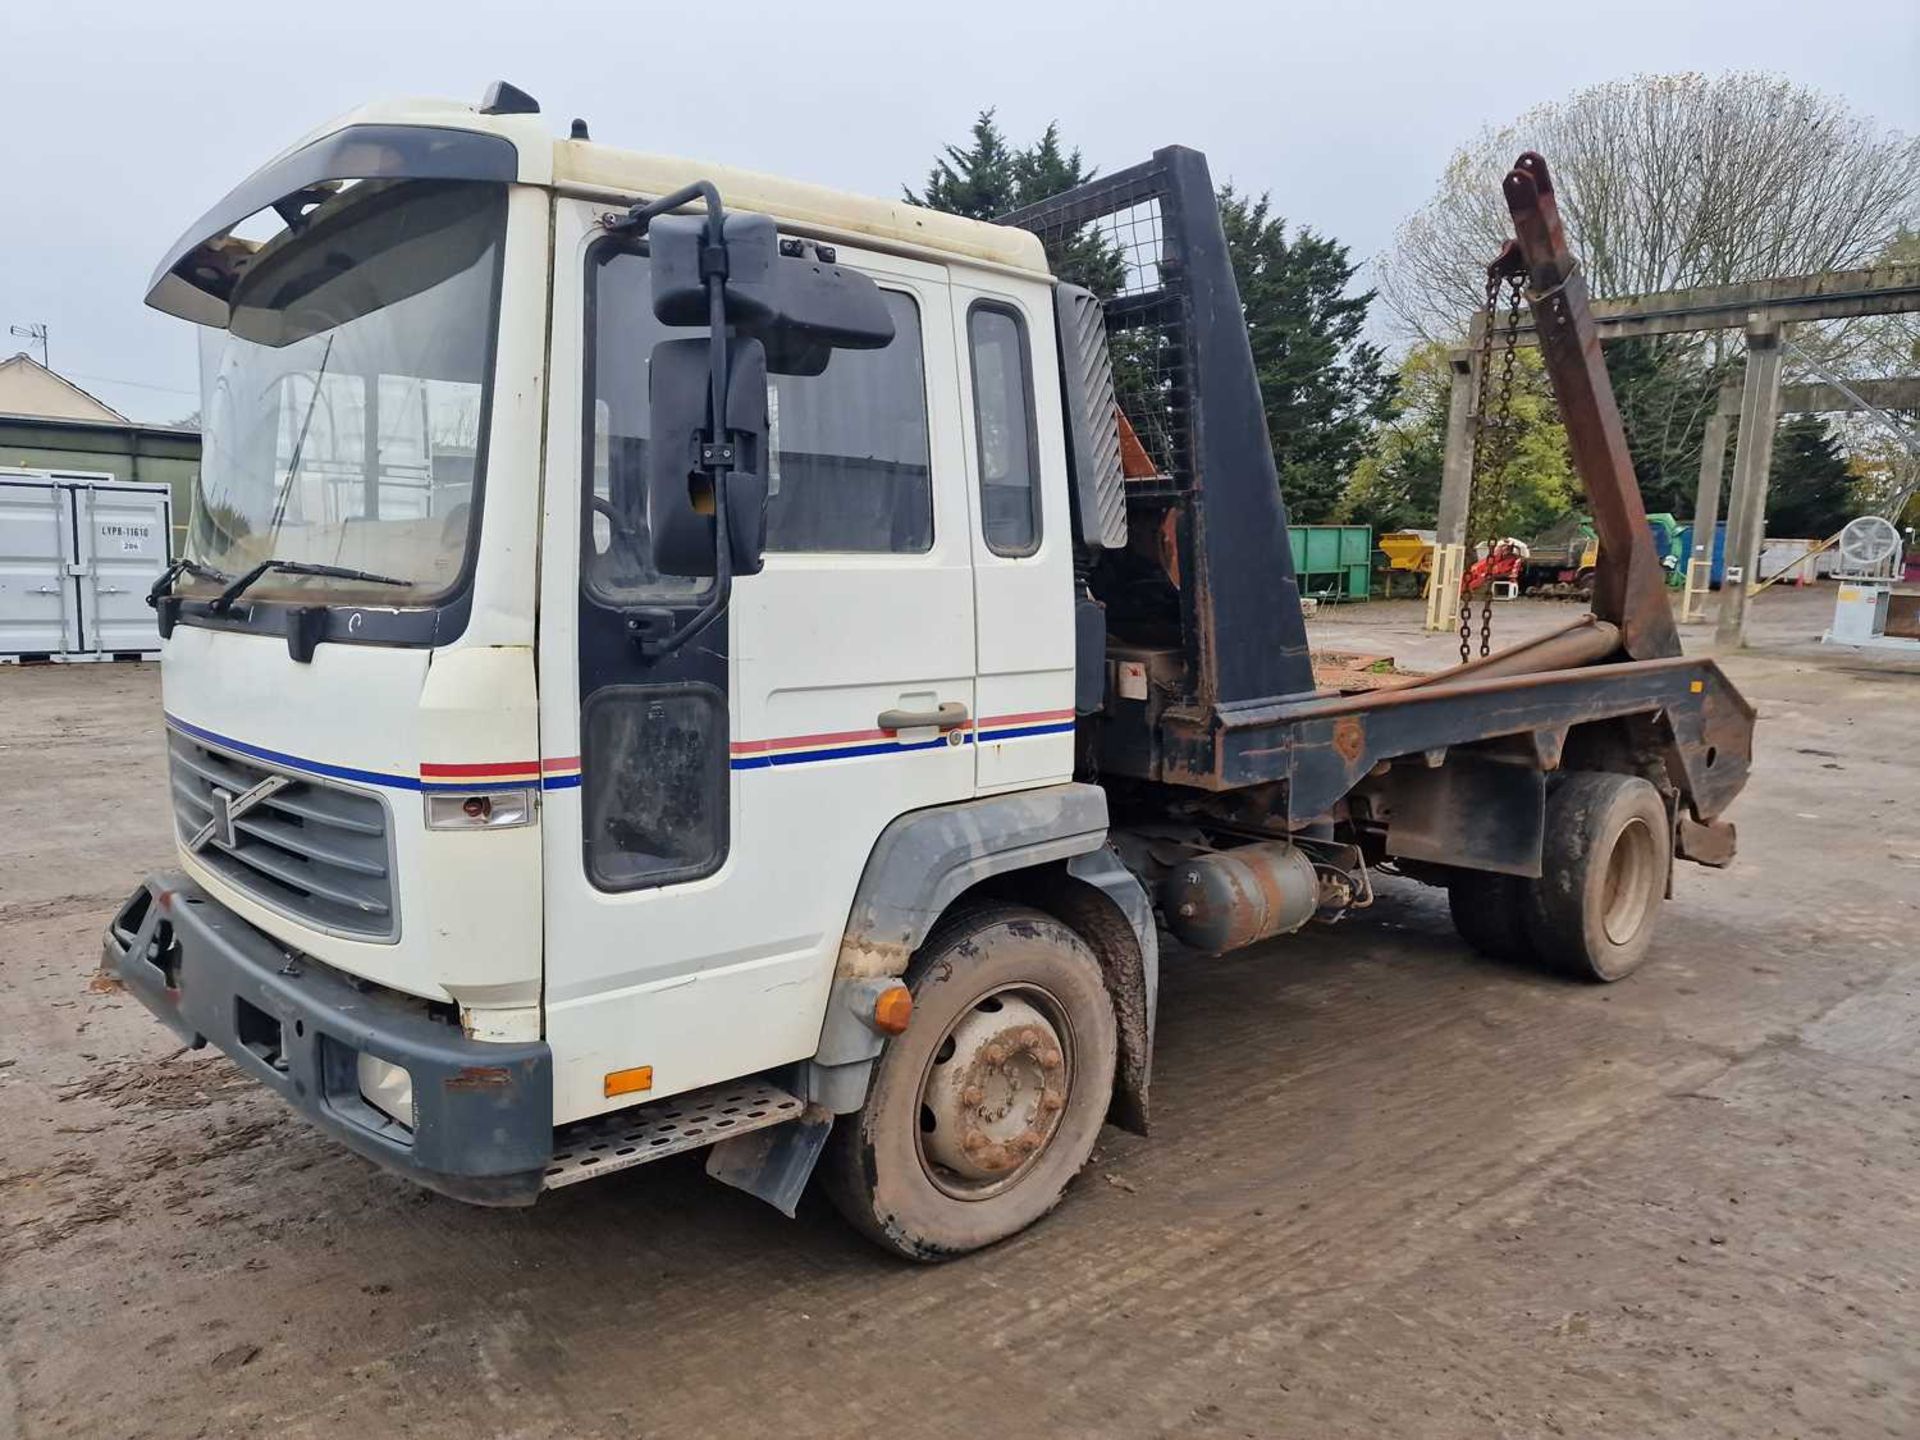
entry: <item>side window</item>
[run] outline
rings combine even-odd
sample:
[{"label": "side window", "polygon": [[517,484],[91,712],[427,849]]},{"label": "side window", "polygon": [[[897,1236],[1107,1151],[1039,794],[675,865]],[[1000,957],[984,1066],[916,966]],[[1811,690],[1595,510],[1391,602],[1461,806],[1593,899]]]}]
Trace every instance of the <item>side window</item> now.
[{"label": "side window", "polygon": [[834,350],[821,374],[771,376],[768,551],[795,552],[921,553],[931,548],[933,533],[926,385],[919,313],[911,297],[895,290],[883,292],[895,324],[895,338],[881,350]]},{"label": "side window", "polygon": [[[886,291],[897,333],[887,348],[869,351],[834,351],[819,374],[769,376],[769,552],[921,553],[932,545],[932,494],[923,344],[918,310],[908,294]],[[590,595],[606,604],[699,600],[711,582],[660,576],[651,564],[645,505],[645,475],[649,429],[648,370],[653,346],[664,339],[699,336],[697,327],[664,327],[653,317],[648,256],[620,245],[607,243],[589,257],[587,401],[584,424],[582,581]]]},{"label": "side window", "polygon": [[1005,306],[984,302],[972,306],[968,322],[983,533],[989,549],[1002,556],[1028,556],[1037,550],[1041,535],[1040,493],[1037,474],[1032,374],[1026,330],[1019,313]]},{"label": "side window", "polygon": [[705,876],[719,867],[727,849],[728,722],[725,701],[717,690],[705,685],[616,685],[594,691],[581,714],[586,873],[597,888],[617,892]]},{"label": "side window", "polygon": [[590,596],[609,604],[664,601],[683,603],[698,601],[710,588],[710,580],[661,576],[652,564],[646,510],[646,464],[650,430],[648,369],[653,346],[670,335],[653,314],[648,256],[614,245],[602,245],[590,255],[587,284],[586,405],[583,442],[585,462],[581,580]]}]

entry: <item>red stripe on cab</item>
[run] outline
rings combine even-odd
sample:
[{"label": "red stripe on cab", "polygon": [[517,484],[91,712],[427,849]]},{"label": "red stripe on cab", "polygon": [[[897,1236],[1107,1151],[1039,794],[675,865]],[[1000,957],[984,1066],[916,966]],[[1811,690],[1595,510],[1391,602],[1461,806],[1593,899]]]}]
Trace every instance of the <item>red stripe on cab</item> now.
[{"label": "red stripe on cab", "polygon": [[421,763],[418,770],[422,777],[458,779],[463,778],[496,778],[509,775],[538,774],[541,762],[530,760],[519,762],[500,762],[481,764],[451,764]]}]

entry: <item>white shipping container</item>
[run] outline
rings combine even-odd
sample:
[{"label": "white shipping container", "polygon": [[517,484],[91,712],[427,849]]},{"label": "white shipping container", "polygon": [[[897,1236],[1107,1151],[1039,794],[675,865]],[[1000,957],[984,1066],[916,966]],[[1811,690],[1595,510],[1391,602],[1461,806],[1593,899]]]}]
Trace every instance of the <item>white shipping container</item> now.
[{"label": "white shipping container", "polygon": [[1811,553],[1820,542],[1812,539],[1775,537],[1766,537],[1762,542],[1759,570],[1762,580],[1778,579],[1779,583],[1803,584],[1811,582],[1824,572],[1819,568],[1819,557]]},{"label": "white shipping container", "polygon": [[170,561],[171,497],[167,485],[119,481],[106,474],[0,469],[0,659],[40,658],[69,661],[158,654],[160,643],[155,612],[145,604],[147,592]]}]

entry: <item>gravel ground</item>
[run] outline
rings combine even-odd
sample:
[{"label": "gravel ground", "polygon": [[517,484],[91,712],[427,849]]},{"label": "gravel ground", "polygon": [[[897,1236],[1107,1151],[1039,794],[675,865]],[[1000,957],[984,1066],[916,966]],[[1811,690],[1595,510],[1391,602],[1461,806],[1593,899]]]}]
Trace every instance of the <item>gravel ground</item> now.
[{"label": "gravel ground", "polygon": [[[1769,592],[1755,620],[1762,648],[1726,662],[1762,713],[1754,780],[1737,808],[1742,857],[1726,874],[1682,866],[1649,969],[1602,990],[1478,960],[1453,937],[1439,893],[1390,882],[1375,909],[1342,925],[1216,961],[1170,960],[1165,977],[1152,1139],[1107,1133],[1094,1164],[1052,1219],[996,1251],[934,1270],[891,1263],[810,1202],[796,1222],[706,1180],[692,1157],[557,1193],[527,1212],[478,1211],[415,1190],[329,1145],[212,1055],[183,1055],[131,999],[90,988],[101,924],[142,873],[168,860],[156,674],[150,666],[0,671],[0,1385],[0,1436],[982,1436],[1911,1436],[1920,1424],[1920,794],[1912,745],[1920,665],[1812,647],[1831,595]],[[1447,638],[1421,636],[1416,606],[1384,604],[1327,612],[1314,623],[1318,644],[1425,667],[1446,662]],[[1518,602],[1498,622],[1510,637],[1569,618],[1570,607]]]}]

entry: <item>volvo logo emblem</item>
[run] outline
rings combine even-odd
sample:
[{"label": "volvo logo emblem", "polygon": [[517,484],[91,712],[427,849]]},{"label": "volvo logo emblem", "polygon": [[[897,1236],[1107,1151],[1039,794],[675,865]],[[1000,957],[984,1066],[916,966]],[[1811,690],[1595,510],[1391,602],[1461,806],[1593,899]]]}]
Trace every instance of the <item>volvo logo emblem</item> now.
[{"label": "volvo logo emblem", "polygon": [[188,849],[198,852],[210,842],[216,843],[220,849],[232,850],[237,844],[235,822],[258,804],[290,783],[289,776],[270,776],[236,796],[217,786],[210,786],[208,797],[212,814],[208,821],[188,842]]}]

